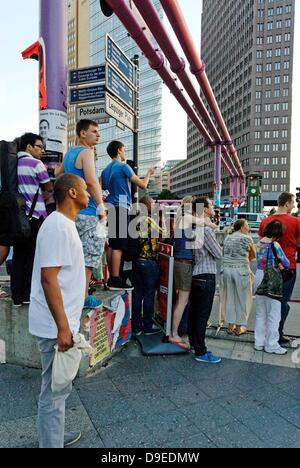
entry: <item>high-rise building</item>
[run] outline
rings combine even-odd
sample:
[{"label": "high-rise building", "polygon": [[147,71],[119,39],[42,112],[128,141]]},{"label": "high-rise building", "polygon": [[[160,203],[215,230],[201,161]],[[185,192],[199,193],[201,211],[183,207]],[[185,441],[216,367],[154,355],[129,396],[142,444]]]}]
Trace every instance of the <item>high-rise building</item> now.
[{"label": "high-rise building", "polygon": [[[206,66],[206,72],[211,84],[246,174],[259,173],[263,176],[262,188],[264,206],[273,205],[280,192],[290,189],[292,92],[294,23],[295,0],[203,0],[201,54]],[[214,156],[212,150],[206,147],[201,136],[192,123],[188,122],[188,159],[171,171],[171,190],[181,196],[189,194],[213,195],[214,167]],[[223,198],[229,198],[229,177],[223,170]]]},{"label": "high-rise building", "polygon": [[[89,66],[90,60],[90,50],[89,29],[90,15],[89,0],[68,0],[68,66],[69,70]],[[76,145],[76,110],[74,106],[69,106],[68,113],[68,143],[70,147]]]}]

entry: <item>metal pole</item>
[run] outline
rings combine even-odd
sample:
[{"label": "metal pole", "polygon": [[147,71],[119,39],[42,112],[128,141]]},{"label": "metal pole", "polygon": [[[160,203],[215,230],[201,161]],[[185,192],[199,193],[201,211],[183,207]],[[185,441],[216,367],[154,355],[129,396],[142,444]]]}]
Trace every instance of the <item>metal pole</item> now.
[{"label": "metal pole", "polygon": [[40,57],[40,62],[42,61],[44,66],[47,103],[45,107],[40,109],[40,132],[44,138],[44,142],[47,152],[54,157],[66,151],[67,147],[67,4],[66,0],[41,0],[40,5],[40,41],[43,51],[42,57]]},{"label": "metal pole", "polygon": [[[136,86],[137,90],[135,96],[135,124],[133,134],[133,152],[134,172],[138,175],[139,170],[138,166],[139,160],[139,97],[140,91],[139,84],[140,86],[139,79],[139,56],[135,54],[132,60],[136,67]],[[134,183],[132,189],[132,195],[133,203],[136,203],[138,200],[138,191],[137,187]]]},{"label": "metal pole", "polygon": [[221,164],[222,152],[222,148],[221,144],[216,144],[215,149],[215,207],[220,210],[221,204]]}]

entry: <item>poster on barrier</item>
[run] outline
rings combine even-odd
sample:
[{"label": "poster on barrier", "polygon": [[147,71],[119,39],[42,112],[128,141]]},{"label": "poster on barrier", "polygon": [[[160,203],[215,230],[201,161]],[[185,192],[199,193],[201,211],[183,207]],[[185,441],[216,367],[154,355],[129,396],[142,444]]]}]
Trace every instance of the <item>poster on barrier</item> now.
[{"label": "poster on barrier", "polygon": [[165,332],[166,336],[169,336],[171,332],[172,317],[173,297],[173,277],[174,267],[173,246],[166,244],[159,243],[159,259],[160,277],[158,293],[158,309],[155,316],[156,321],[162,326]]},{"label": "poster on barrier", "polygon": [[115,351],[119,349],[131,340],[132,336],[131,319],[131,303],[129,293],[124,293],[126,294],[116,296],[111,302],[111,306],[104,306],[99,309],[95,310],[89,315],[90,345],[92,346],[93,350],[90,361],[90,366],[93,367],[102,361]]}]

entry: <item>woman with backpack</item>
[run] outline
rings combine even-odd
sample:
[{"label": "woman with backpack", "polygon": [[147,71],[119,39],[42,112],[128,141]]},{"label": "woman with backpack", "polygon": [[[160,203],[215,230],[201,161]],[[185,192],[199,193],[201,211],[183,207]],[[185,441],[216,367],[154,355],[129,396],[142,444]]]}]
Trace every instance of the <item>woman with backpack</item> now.
[{"label": "woman with backpack", "polygon": [[281,238],[284,232],[284,227],[280,221],[271,221],[265,228],[263,233],[264,237],[260,241],[257,246],[257,260],[258,268],[255,276],[254,287],[256,294],[256,312],[255,335],[255,348],[258,352],[264,350],[265,352],[283,355],[288,351],[279,345],[279,325],[281,318],[281,304],[283,289],[283,279],[280,270],[289,267],[289,261],[285,255],[281,247],[277,241]]}]

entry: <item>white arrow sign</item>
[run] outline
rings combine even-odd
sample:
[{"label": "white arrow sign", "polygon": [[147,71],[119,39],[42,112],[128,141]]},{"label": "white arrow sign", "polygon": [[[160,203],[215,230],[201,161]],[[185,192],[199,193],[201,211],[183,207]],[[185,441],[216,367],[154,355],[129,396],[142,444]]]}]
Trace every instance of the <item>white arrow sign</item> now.
[{"label": "white arrow sign", "polygon": [[117,120],[119,122],[126,126],[128,128],[133,131],[135,130],[134,125],[134,114],[126,108],[110,95],[111,94],[106,93],[106,113]]}]

